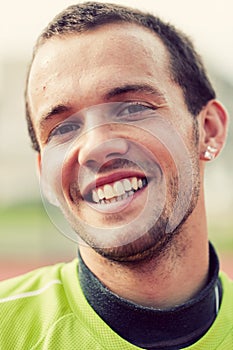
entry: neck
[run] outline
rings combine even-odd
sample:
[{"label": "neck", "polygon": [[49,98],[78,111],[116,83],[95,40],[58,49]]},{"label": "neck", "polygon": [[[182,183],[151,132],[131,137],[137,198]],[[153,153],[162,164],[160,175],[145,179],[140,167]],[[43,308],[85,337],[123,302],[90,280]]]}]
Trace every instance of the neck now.
[{"label": "neck", "polygon": [[89,248],[84,247],[80,247],[80,252],[84,261],[89,268],[107,288],[116,294],[124,298],[144,306],[150,306],[158,308],[168,308],[185,302],[195,296],[206,284],[208,275],[208,244],[205,242],[201,242],[199,247],[194,242],[180,251],[181,247],[177,248],[174,246],[162,256],[153,258],[146,262],[145,264],[141,263],[136,266],[124,265],[120,263],[111,262],[99,255]]}]

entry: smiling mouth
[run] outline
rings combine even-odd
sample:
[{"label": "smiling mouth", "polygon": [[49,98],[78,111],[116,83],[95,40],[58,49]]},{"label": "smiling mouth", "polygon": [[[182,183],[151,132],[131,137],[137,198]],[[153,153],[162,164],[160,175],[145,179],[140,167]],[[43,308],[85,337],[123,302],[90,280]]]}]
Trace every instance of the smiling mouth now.
[{"label": "smiling mouth", "polygon": [[146,178],[130,177],[131,178],[126,178],[101,186],[99,186],[89,191],[87,195],[83,197],[88,202],[96,204],[108,204],[118,202],[126,199],[132,196],[137,192],[147,186],[148,182]]}]

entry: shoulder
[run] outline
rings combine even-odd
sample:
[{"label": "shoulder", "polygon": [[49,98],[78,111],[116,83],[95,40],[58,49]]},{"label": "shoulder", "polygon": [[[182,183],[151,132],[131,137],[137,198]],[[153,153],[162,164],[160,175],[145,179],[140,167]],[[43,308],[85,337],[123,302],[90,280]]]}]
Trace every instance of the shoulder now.
[{"label": "shoulder", "polygon": [[223,293],[225,293],[225,295],[230,296],[230,298],[232,301],[233,302],[232,294],[233,292],[233,280],[228,277],[224,272],[221,272],[220,274],[220,278],[222,285],[223,289]]},{"label": "shoulder", "polygon": [[[66,284],[68,284],[71,279],[77,277],[77,259],[76,259],[69,263],[60,263],[53,265],[40,268],[20,276],[7,280],[0,282],[0,308],[5,307],[11,307],[11,304],[15,306],[21,302],[26,303],[31,303],[35,302],[48,300],[48,297],[55,294],[60,294],[64,293],[64,289]],[[65,277],[64,276],[64,271],[66,271]]]},{"label": "shoulder", "polygon": [[20,294],[23,292],[31,292],[33,288],[37,288],[42,286],[43,284],[52,280],[60,280],[60,270],[64,264],[60,263],[55,265],[43,267],[37,269],[22,275],[9,279],[0,282],[0,299],[2,304],[2,299],[9,297],[9,298],[16,294]]},{"label": "shoulder", "polygon": [[222,300],[218,317],[217,318],[216,323],[219,327],[215,327],[214,331],[215,335],[219,335],[218,339],[221,340],[221,345],[219,345],[219,349],[227,350],[228,349],[232,349],[233,339],[233,282],[225,273],[221,272],[220,277],[223,291]]},{"label": "shoulder", "polygon": [[225,322],[227,323],[228,327],[230,327],[232,335],[233,335],[233,282],[225,273],[221,272],[220,274],[220,278],[222,285],[222,300],[219,313],[225,318]]},{"label": "shoulder", "polygon": [[63,278],[63,270],[72,271],[77,267],[77,261],[76,260],[67,264],[61,263],[51,266],[41,268],[21,276],[4,281],[0,283],[0,312],[1,316],[0,329],[1,336],[0,343],[0,348],[8,349],[5,344],[12,344],[11,348],[20,349],[20,343],[27,344],[28,349],[40,339],[46,331],[48,331],[60,318],[72,313],[67,299],[65,289],[69,281]]}]

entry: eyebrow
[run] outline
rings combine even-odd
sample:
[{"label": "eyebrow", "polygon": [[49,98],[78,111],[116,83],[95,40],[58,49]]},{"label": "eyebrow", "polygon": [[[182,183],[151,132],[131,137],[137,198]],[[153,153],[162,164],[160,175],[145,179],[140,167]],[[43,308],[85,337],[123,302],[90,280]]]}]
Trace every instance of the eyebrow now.
[{"label": "eyebrow", "polygon": [[39,123],[39,124],[42,129],[44,125],[48,120],[52,119],[53,116],[57,115],[57,116],[67,112],[71,113],[72,109],[69,105],[59,104],[59,105],[52,107],[46,114],[42,115],[41,119]]},{"label": "eyebrow", "polygon": [[163,93],[158,89],[147,84],[129,84],[118,87],[114,88],[107,93],[106,95],[106,99],[110,99],[116,96],[123,94],[135,92],[139,92],[154,95],[161,98],[165,101],[167,101],[166,100]]},{"label": "eyebrow", "polygon": [[[158,89],[148,84],[127,84],[125,85],[116,87],[107,92],[103,97],[103,100],[109,100],[115,97],[125,94],[130,93],[134,93],[138,92],[156,96],[157,97],[161,98],[165,103],[166,101],[164,94]],[[48,120],[52,119],[53,116],[58,116],[64,113],[68,113],[70,114],[74,113],[72,108],[68,105],[62,104],[58,104],[50,109],[48,112],[43,115],[42,116],[39,124],[42,129],[43,127]]]}]

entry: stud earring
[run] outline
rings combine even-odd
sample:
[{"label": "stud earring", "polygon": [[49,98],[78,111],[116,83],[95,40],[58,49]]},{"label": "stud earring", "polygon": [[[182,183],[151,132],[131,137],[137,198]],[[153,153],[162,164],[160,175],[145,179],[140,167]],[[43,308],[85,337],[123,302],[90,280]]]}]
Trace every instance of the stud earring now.
[{"label": "stud earring", "polygon": [[213,160],[215,158],[217,150],[217,148],[210,146],[209,145],[204,153],[204,158],[207,160]]}]

